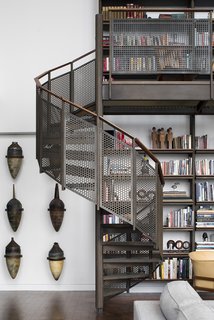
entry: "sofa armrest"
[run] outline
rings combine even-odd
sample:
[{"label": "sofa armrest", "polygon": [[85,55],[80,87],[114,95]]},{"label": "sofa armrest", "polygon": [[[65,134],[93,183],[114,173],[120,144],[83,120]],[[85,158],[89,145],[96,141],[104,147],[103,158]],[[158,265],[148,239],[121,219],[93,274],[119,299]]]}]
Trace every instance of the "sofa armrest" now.
[{"label": "sofa armrest", "polygon": [[165,320],[165,318],[160,308],[160,302],[158,301],[134,301],[134,320],[146,320],[150,319],[155,320]]}]

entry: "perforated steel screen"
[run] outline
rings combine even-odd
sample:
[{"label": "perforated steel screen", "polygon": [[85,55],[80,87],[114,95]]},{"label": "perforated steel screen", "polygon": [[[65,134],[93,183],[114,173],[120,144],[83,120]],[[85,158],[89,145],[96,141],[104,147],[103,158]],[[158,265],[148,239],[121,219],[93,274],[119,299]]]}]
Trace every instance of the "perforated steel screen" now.
[{"label": "perforated steel screen", "polygon": [[[40,136],[41,166],[42,170],[46,172],[49,175],[60,183],[61,183],[61,133],[62,110],[58,107],[51,103],[51,99],[48,94],[44,94],[44,98],[41,96],[41,113],[42,111],[41,118],[42,122]],[[57,104],[60,105],[61,101],[57,101]],[[55,97],[55,102],[57,100]]]},{"label": "perforated steel screen", "polygon": [[208,19],[172,19],[168,20],[160,19],[121,19],[111,21],[111,39],[110,44],[111,50],[111,67],[112,73],[118,74],[123,73],[195,73],[209,74],[210,70],[210,36],[211,32],[210,27],[210,23]]},{"label": "perforated steel screen", "polygon": [[102,184],[101,207],[107,210],[111,213],[118,215],[124,221],[134,224],[140,230],[149,236],[152,240],[157,241],[157,236],[156,224],[157,218],[157,174],[155,170],[150,164],[147,156],[138,153],[132,145],[132,143],[127,143],[126,137],[122,133],[115,130],[102,131],[103,149]]},{"label": "perforated steel screen", "polygon": [[66,132],[65,136],[66,154],[66,187],[71,190],[81,195],[85,198],[97,204],[96,189],[96,126],[93,124],[84,120],[76,115],[69,113],[66,117]]}]

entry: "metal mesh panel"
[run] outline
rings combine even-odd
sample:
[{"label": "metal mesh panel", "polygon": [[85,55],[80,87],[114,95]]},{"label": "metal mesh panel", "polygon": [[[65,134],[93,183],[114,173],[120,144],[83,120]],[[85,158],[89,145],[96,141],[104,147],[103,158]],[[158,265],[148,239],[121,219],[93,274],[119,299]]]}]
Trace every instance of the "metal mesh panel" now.
[{"label": "metal mesh panel", "polygon": [[145,160],[143,156],[136,153],[136,196],[137,208],[135,217],[136,221],[135,222],[138,229],[147,234],[151,237],[153,241],[156,241],[156,216],[157,212],[156,203],[156,199],[157,195],[156,194],[157,178],[156,173],[153,167],[149,163],[147,159]]},{"label": "metal mesh panel", "polygon": [[112,73],[184,73],[199,73],[208,74],[210,71],[210,45],[209,41],[210,33],[210,25],[208,19],[190,19],[176,20],[152,19],[148,20],[138,19],[125,20],[112,20],[111,24],[112,28],[111,43],[111,63]]},{"label": "metal mesh panel", "polygon": [[97,202],[96,195],[96,160],[95,162],[96,154],[96,127],[92,124],[78,117],[73,114],[68,114],[66,117],[66,132],[65,136],[66,144],[66,187],[71,190],[79,194],[85,198],[94,202],[95,203]]},{"label": "metal mesh panel", "polygon": [[41,167],[46,173],[59,182],[61,182],[61,124],[62,116],[61,109],[57,107],[48,101],[41,98],[41,116],[42,120],[41,131]]},{"label": "metal mesh panel", "polygon": [[[51,92],[52,92],[59,96],[64,98],[65,99],[70,100],[71,97],[70,90],[71,85],[70,82],[71,73],[69,72],[51,80]],[[52,97],[52,101],[55,105],[57,103],[57,99],[53,96]]]},{"label": "metal mesh panel", "polygon": [[91,104],[95,102],[95,60],[94,60],[74,70],[74,100],[73,102],[82,106],[85,106]]},{"label": "metal mesh panel", "polygon": [[102,131],[103,152],[102,175],[102,183],[101,206],[109,212],[117,215],[125,221],[135,225],[140,231],[149,236],[149,238],[155,242],[157,239],[157,228],[156,224],[157,220],[157,173],[154,168],[150,165],[147,158],[145,159],[144,155],[139,153],[130,145],[126,143],[126,140],[122,133],[115,130]]},{"label": "metal mesh panel", "polygon": [[130,222],[132,221],[131,210],[131,190],[132,186],[131,169],[131,153],[132,147],[128,145],[124,142],[120,140],[116,135],[120,134],[114,130],[109,131],[111,132],[102,131],[102,138],[103,152],[102,157],[103,161],[102,168],[102,187],[101,206],[106,209],[110,212],[115,214],[122,218],[125,221]]}]

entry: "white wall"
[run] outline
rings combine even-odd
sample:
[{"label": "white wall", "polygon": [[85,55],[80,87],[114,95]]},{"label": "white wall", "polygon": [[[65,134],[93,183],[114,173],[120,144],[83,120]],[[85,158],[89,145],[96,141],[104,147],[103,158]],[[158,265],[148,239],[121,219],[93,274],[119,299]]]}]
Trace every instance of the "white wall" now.
[{"label": "white wall", "polygon": [[22,0],[18,1],[9,0],[0,2],[0,28],[1,32],[0,71],[0,104],[1,108],[0,127],[0,131],[31,131],[35,129],[35,88],[34,77],[52,68],[70,61],[95,48],[95,14],[98,10],[98,0],[81,0],[77,1],[65,0],[61,1],[57,0],[35,1]]},{"label": "white wall", "polygon": [[[60,198],[64,201],[66,209],[64,221],[58,233],[53,229],[48,212],[49,203],[54,197],[55,182],[46,175],[39,173],[39,168],[35,156],[35,135],[15,135],[16,132],[35,132],[35,88],[34,77],[51,68],[68,62],[95,48],[95,14],[98,10],[98,0],[63,1],[49,0],[44,1],[40,0],[34,1],[25,0],[15,1],[0,1],[0,28],[1,32],[0,71],[0,151],[0,247],[0,290],[89,290],[94,289],[95,279],[95,232],[94,205],[88,201],[69,191],[60,191]],[[23,256],[17,277],[13,281],[7,270],[4,255],[6,246],[11,240],[11,236],[21,247]],[[6,156],[8,147],[13,141],[17,141],[23,149],[24,158],[22,168],[17,178],[13,181],[8,169]],[[58,242],[64,253],[66,258],[62,275],[58,281],[54,280],[49,269],[47,256],[54,242]],[[7,214],[5,210],[7,203],[12,197],[12,186],[15,182],[16,198],[21,202],[24,209],[20,226],[17,231],[13,232],[7,219]],[[13,132],[13,135],[4,135],[5,132]]]}]

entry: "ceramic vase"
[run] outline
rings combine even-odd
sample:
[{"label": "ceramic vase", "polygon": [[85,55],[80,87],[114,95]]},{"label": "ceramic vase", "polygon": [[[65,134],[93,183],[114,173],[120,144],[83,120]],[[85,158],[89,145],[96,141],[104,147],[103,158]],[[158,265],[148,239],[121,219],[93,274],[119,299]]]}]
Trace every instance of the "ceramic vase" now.
[{"label": "ceramic vase", "polygon": [[63,268],[65,257],[64,258],[64,253],[57,242],[55,242],[52,248],[49,252],[49,254],[47,258],[49,261],[49,266],[52,274],[55,280],[58,280],[61,274]]},{"label": "ceramic vase", "polygon": [[12,142],[12,144],[8,147],[7,154],[6,156],[9,169],[11,175],[14,180],[17,176],[20,170],[22,163],[23,156],[22,151],[22,149],[17,142]]},{"label": "ceramic vase", "polygon": [[7,268],[12,279],[15,279],[17,275],[20,266],[21,256],[22,258],[20,246],[15,242],[13,238],[11,238],[11,242],[6,246],[5,255]]}]

